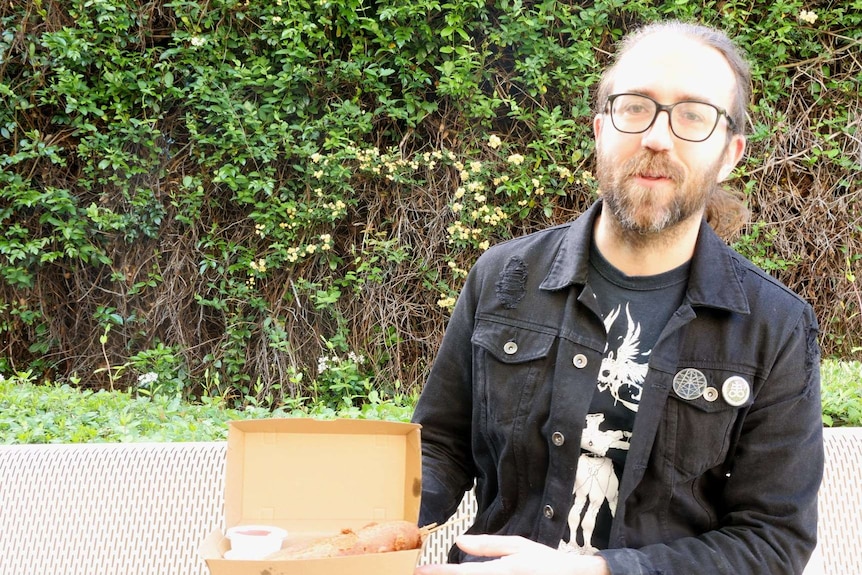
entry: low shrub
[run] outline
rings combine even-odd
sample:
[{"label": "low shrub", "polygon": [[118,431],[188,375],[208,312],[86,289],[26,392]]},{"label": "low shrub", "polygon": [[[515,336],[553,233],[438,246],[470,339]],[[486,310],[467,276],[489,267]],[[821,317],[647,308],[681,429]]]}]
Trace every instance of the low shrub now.
[{"label": "low shrub", "polygon": [[[161,442],[226,440],[228,422],[232,420],[280,417],[346,418],[409,421],[415,404],[416,396],[396,396],[391,399],[382,399],[373,391],[368,400],[359,407],[343,403],[341,408],[333,408],[320,401],[310,407],[269,409],[251,402],[243,409],[230,408],[219,398],[205,397],[201,402],[189,403],[176,394],[137,395],[129,391],[81,390],[66,384],[38,384],[30,373],[21,373],[8,378],[0,377],[0,444],[23,443],[68,443],[157,441]],[[843,362],[827,360],[822,363],[822,390],[823,420],[825,426],[862,426],[862,361]]]},{"label": "low shrub", "polygon": [[825,426],[862,426],[862,362],[856,361],[845,362],[834,360],[826,360],[821,365],[823,418]]},{"label": "low shrub", "polygon": [[337,409],[318,404],[302,409],[278,409],[274,411],[258,406],[250,405],[243,409],[229,408],[220,398],[203,398],[201,402],[189,403],[177,395],[136,395],[126,391],[82,390],[67,384],[37,384],[29,373],[22,373],[8,378],[0,377],[0,444],[119,442],[153,441],[158,442],[225,440],[227,436],[227,425],[230,420],[282,417],[346,418],[409,421],[413,408],[411,399],[398,399],[383,401],[372,396],[370,401],[360,407],[345,406]]}]

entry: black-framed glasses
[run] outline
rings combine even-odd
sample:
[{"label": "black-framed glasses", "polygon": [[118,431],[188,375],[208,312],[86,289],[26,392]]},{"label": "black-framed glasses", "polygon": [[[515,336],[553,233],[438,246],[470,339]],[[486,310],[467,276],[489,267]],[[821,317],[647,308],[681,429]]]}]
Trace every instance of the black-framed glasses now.
[{"label": "black-framed glasses", "polygon": [[668,105],[664,105],[645,95],[629,93],[609,95],[607,104],[613,126],[620,132],[632,134],[644,133],[653,126],[659,113],[663,111],[668,113],[670,129],[675,136],[685,141],[700,142],[707,140],[715,130],[721,117],[726,117],[729,130],[733,130],[733,122],[726,110],[705,102],[690,100],[681,101]]}]

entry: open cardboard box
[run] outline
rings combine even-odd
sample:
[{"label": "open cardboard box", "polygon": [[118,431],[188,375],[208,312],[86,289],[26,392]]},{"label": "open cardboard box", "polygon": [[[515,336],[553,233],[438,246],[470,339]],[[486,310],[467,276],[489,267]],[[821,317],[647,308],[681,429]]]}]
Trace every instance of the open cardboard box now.
[{"label": "open cardboard box", "polygon": [[[238,421],[229,422],[225,486],[225,526],[265,524],[285,528],[289,533],[282,548],[316,536],[337,534],[344,528],[357,529],[371,522],[403,519],[418,522],[421,488],[421,455],[419,426],[414,424],[365,420],[321,420],[290,418]],[[223,554],[231,548],[229,542],[218,529],[210,534],[201,545],[200,552],[212,575],[412,575],[422,550],[413,550],[325,559],[272,561],[225,559]]]}]

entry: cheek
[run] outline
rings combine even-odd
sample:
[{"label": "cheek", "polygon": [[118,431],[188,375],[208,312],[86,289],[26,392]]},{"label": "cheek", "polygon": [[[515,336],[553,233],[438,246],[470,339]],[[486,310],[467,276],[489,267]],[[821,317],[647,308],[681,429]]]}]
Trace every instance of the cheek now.
[{"label": "cheek", "polygon": [[611,127],[606,127],[601,135],[596,141],[596,152],[613,160],[615,164],[623,163],[641,150],[641,135],[627,134],[623,134],[618,132]]}]

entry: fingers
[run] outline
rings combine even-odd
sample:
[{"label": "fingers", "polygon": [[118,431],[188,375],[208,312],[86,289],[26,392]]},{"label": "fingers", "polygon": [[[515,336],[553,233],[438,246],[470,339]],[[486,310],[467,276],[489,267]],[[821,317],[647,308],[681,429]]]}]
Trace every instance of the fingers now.
[{"label": "fingers", "polygon": [[514,536],[488,535],[462,535],[456,539],[456,543],[460,549],[471,555],[486,557],[500,557],[545,547],[537,543],[522,537]]},{"label": "fingers", "polygon": [[494,558],[498,560],[479,562],[467,562],[459,564],[427,565],[416,568],[414,575],[498,575],[536,573],[537,561],[542,564],[541,558],[546,558],[555,551],[550,548],[522,537],[491,535],[462,535],[456,539],[456,543],[461,550],[471,556]]},{"label": "fingers", "polygon": [[425,565],[416,568],[414,575],[491,575],[498,572],[493,569],[493,567],[489,568],[487,564],[483,563],[464,563],[460,564],[445,564]]}]

